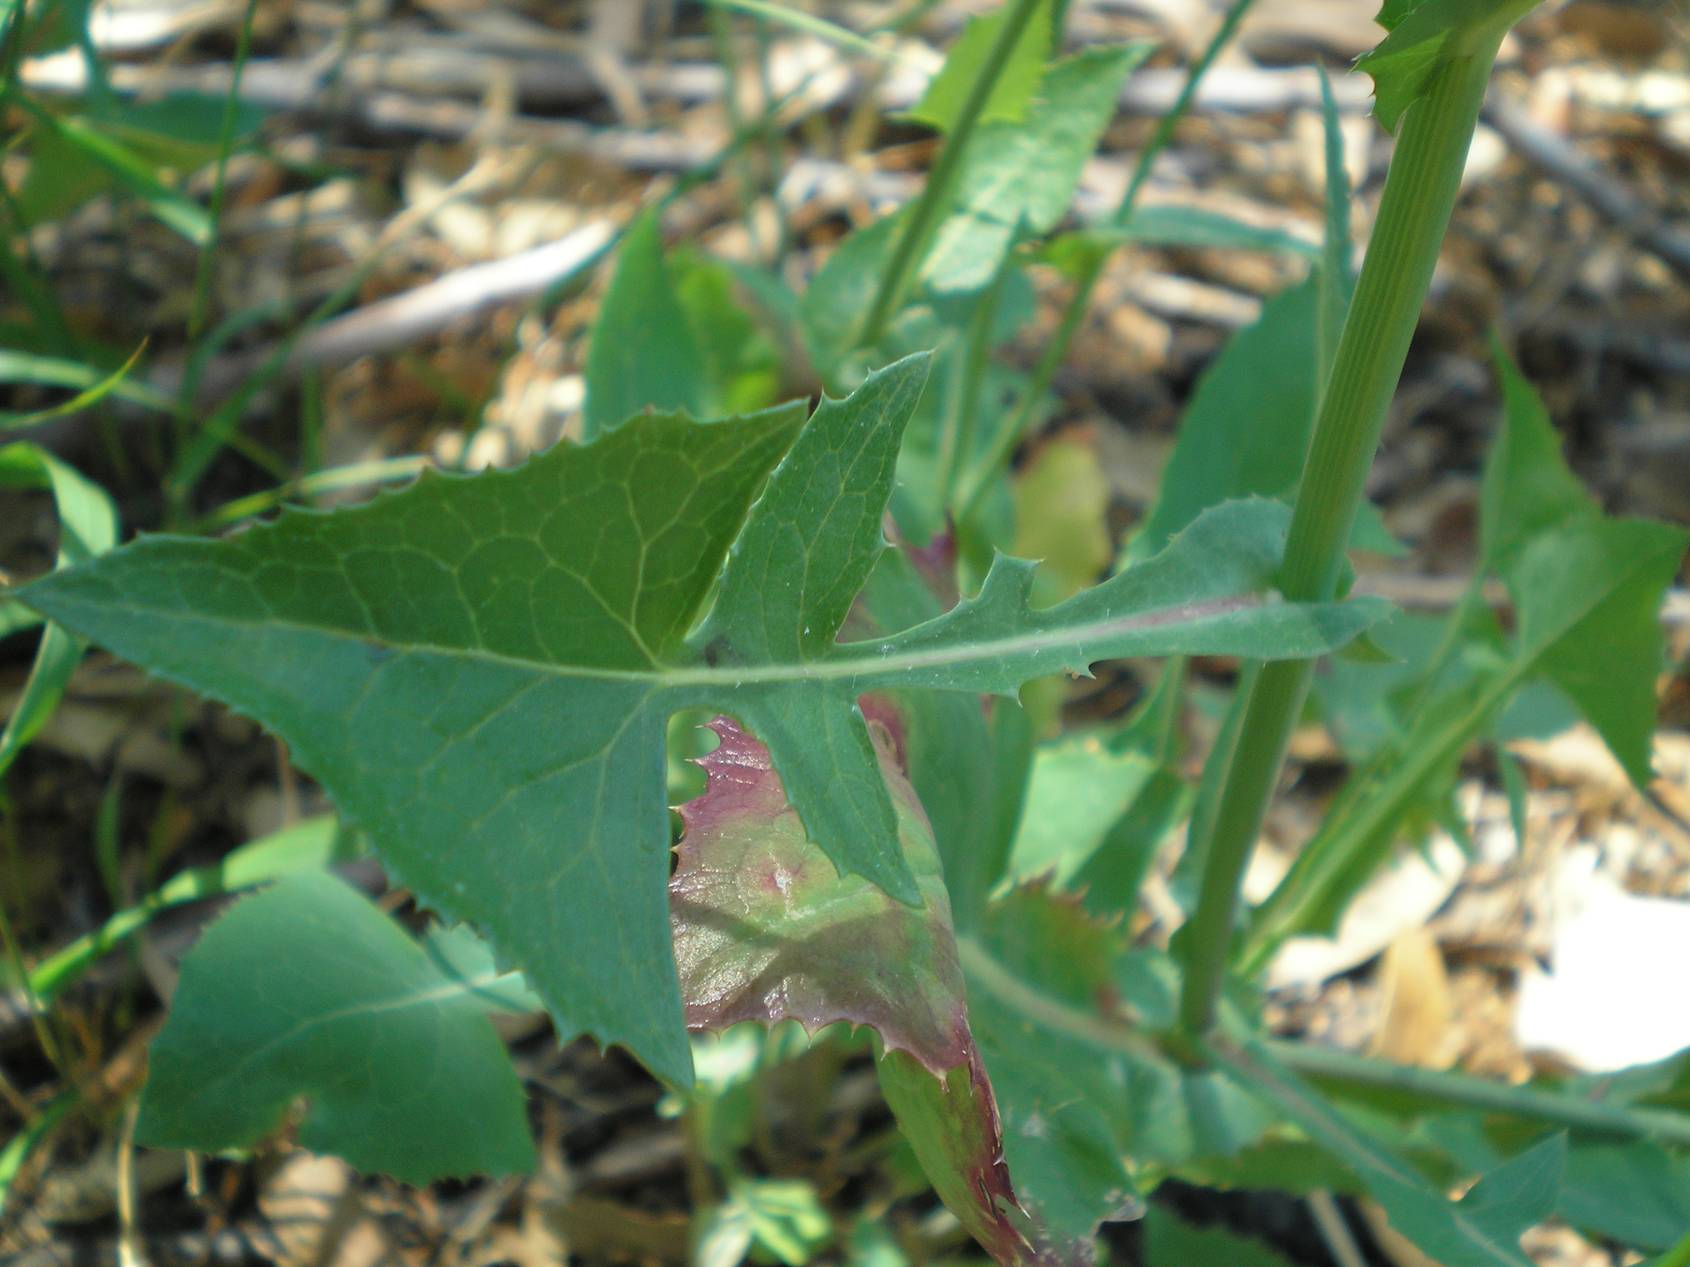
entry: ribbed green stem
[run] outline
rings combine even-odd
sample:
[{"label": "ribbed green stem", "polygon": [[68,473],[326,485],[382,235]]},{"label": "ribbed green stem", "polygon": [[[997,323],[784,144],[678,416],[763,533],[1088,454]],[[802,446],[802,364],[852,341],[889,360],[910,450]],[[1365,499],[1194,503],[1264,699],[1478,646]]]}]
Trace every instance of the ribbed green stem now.
[{"label": "ribbed green stem", "polygon": [[[1690,1115],[1663,1109],[1632,1106],[1592,1099],[1569,1091],[1513,1085],[1462,1073],[1417,1068],[1300,1042],[1268,1039],[1261,1043],[1267,1057],[1296,1072],[1318,1081],[1401,1090],[1427,1103],[1477,1109],[1523,1120],[1654,1141],[1671,1147],[1690,1146]],[[1099,1049],[1118,1052],[1138,1060],[1162,1061],[1164,1036],[1150,1034],[1121,1019],[1080,1008],[1042,992],[1019,977],[979,942],[966,935],[958,937],[958,955],[973,988],[986,992],[1045,1029]],[[1214,1047],[1242,1055],[1254,1041],[1240,1022]]]},{"label": "ribbed green stem", "polygon": [[[1405,116],[1374,230],[1313,435],[1293,514],[1281,583],[1285,598],[1305,601],[1333,596],[1365,481],[1422,307],[1459,188],[1461,175],[1501,33],[1492,42],[1441,63],[1426,91]],[[1181,1003],[1181,1021],[1188,1033],[1201,1034],[1211,1027],[1231,948],[1239,888],[1309,685],[1313,661],[1283,661],[1263,666],[1252,693],[1237,750],[1221,794],[1197,904],[1187,936],[1190,949]]]},{"label": "ribbed green stem", "polygon": [[1305,1043],[1269,1040],[1265,1046],[1285,1065],[1316,1080],[1401,1090],[1425,1101],[1524,1118],[1566,1127],[1648,1139],[1675,1147],[1690,1147],[1690,1116],[1665,1110],[1633,1107],[1525,1086],[1517,1086],[1459,1073],[1394,1064],[1334,1049]]},{"label": "ribbed green stem", "polygon": [[942,147],[923,190],[901,232],[855,343],[865,348],[878,342],[903,298],[916,267],[922,257],[943,208],[948,203],[966,145],[1013,50],[1038,7],[1039,0],[1008,0],[1010,9]]}]

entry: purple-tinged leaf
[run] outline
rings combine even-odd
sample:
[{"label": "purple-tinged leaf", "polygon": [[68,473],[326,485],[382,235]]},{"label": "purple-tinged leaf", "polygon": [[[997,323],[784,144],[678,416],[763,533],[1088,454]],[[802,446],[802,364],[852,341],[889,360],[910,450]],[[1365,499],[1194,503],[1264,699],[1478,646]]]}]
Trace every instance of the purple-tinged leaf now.
[{"label": "purple-tinged leaf", "polygon": [[725,717],[711,724],[722,742],[700,762],[709,777],[705,794],[682,807],[685,830],[670,888],[676,956],[688,1026],[714,1030],[745,1021],[798,1021],[811,1031],[842,1021],[874,1028],[881,1044],[880,1073],[887,1098],[940,1196],[975,1237],[1004,1265],[1068,1261],[1034,1247],[1040,1236],[1016,1201],[1008,1173],[991,1086],[967,1025],[962,976],[937,852],[924,814],[897,762],[896,717],[882,701],[866,702],[878,763],[897,813],[899,837],[924,902],[919,908],[900,903],[860,876],[841,875],[809,841],[762,744]]},{"label": "purple-tinged leaf", "polygon": [[1019,1205],[1004,1156],[1001,1125],[991,1085],[977,1051],[971,1048],[969,1061],[937,1080],[902,1052],[887,1051],[880,1060],[878,1070],[883,1094],[937,1194],[977,1242],[1004,1266],[1082,1264],[1091,1258],[1086,1246],[1072,1245],[1065,1252],[1046,1245],[1034,1221]]},{"label": "purple-tinged leaf", "polygon": [[675,951],[688,1027],[716,1029],[744,1021],[798,1020],[811,1032],[840,1021],[873,1027],[888,1050],[905,1052],[936,1078],[967,1062],[970,1048],[962,983],[939,861],[925,817],[895,761],[890,735],[879,725],[871,727],[881,772],[891,792],[904,854],[924,902],[918,908],[902,904],[861,876],[841,874],[808,839],[763,746],[732,721],[721,717],[711,724],[722,742],[700,762],[708,776],[707,792],[681,809],[686,828],[670,890]]},{"label": "purple-tinged leaf", "polygon": [[925,547],[906,542],[901,547],[915,573],[928,588],[937,604],[935,615],[948,610],[958,602],[960,597],[956,574],[958,551],[955,529],[948,524],[943,530],[935,534]]}]

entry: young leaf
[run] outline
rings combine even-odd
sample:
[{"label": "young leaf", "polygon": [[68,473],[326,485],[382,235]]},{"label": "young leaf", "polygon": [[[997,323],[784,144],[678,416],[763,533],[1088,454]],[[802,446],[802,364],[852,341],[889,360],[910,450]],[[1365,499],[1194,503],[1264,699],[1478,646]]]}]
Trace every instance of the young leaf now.
[{"label": "young leaf", "polygon": [[1480,499],[1480,552],[1482,568],[1505,575],[1516,566],[1525,547],[1538,536],[1570,522],[1597,517],[1599,508],[1570,470],[1562,454],[1562,441],[1550,420],[1547,409],[1499,341],[1493,341],[1492,350],[1503,394],[1502,425],[1485,466]]},{"label": "young leaf", "polygon": [[762,1262],[772,1259],[793,1267],[801,1267],[832,1240],[833,1224],[809,1180],[760,1180],[731,1178],[727,1200],[706,1216],[697,1234],[694,1262],[699,1267],[735,1267],[745,1261]]},{"label": "young leaf", "polygon": [[[1508,646],[1490,619],[1448,632],[1455,653],[1432,665],[1434,634],[1421,620],[1398,621],[1380,640],[1428,665],[1397,685],[1400,697],[1419,703],[1406,719],[1388,693],[1369,704],[1366,690],[1352,692],[1351,737],[1372,751],[1365,777],[1350,784],[1271,898],[1258,911],[1251,935],[1259,959],[1284,935],[1332,930],[1344,905],[1389,848],[1406,813],[1433,800],[1469,742],[1496,726],[1523,686],[1551,684],[1595,727],[1630,777],[1642,787],[1651,779],[1650,748],[1656,708],[1654,682],[1664,657],[1658,614],[1661,597],[1677,571],[1690,533],[1664,524],[1603,516],[1566,466],[1542,404],[1498,348],[1505,402],[1502,430],[1487,465],[1482,486],[1480,535],[1483,567],[1500,573],[1514,600],[1519,628]],[[1465,605],[1454,620],[1469,620]]]},{"label": "young leaf", "polygon": [[26,95],[17,94],[13,102],[34,117],[31,144],[43,160],[38,171],[33,161],[20,193],[20,212],[29,224],[45,223],[98,193],[117,187],[139,200],[161,222],[198,247],[211,239],[211,220],[205,208],[162,180],[158,165],[120,139],[115,128],[99,117],[54,116],[34,105]]},{"label": "young leaf", "polygon": [[740,277],[760,277],[758,271],[748,264],[737,271],[722,261],[696,252],[684,252],[674,262],[676,295],[698,342],[705,370],[711,413],[750,413],[776,404],[780,395],[782,350],[740,304],[737,293]]},{"label": "young leaf", "polygon": [[43,1004],[50,1001],[82,975],[94,962],[147,925],[157,914],[172,907],[238,891],[306,870],[321,870],[332,863],[356,856],[360,843],[341,829],[331,814],[300,820],[274,833],[239,846],[216,863],[179,872],[135,905],[115,913],[99,928],[78,938],[37,963],[28,974],[29,989]]},{"label": "young leaf", "polygon": [[1520,609],[1519,656],[1545,674],[1570,697],[1603,738],[1635,784],[1643,788],[1652,778],[1650,753],[1656,707],[1654,679],[1664,660],[1659,616],[1660,602],[1684,555],[1686,534],[1674,526],[1637,520],[1584,521],[1536,539],[1505,577]]},{"label": "young leaf", "polygon": [[[59,518],[60,536],[56,568],[68,568],[110,550],[117,540],[117,513],[106,491],[32,442],[16,442],[0,447],[0,487],[51,489]],[[17,755],[49,719],[83,654],[83,641],[58,624],[49,624],[42,634],[30,675],[0,733],[0,775],[5,772]]]},{"label": "young leaf", "polygon": [[289,1105],[301,1095],[310,1101],[298,1133],[304,1147],[341,1156],[359,1169],[385,1172],[416,1185],[455,1175],[525,1173],[535,1162],[521,1087],[486,1011],[510,1006],[507,986],[484,951],[473,965],[460,944],[448,955],[419,945],[361,895],[325,872],[297,874],[240,903],[209,929],[185,961],[166,1025],[151,1048],[136,1135],[144,1145],[212,1151],[250,1146],[277,1127]]},{"label": "young leaf", "polygon": [[[1005,3],[991,13],[970,20],[916,105],[908,113],[908,118],[947,133],[954,125],[974,83],[980,75],[1000,32],[1014,6]],[[1052,31],[1048,12],[1049,0],[1040,0],[999,74],[979,118],[982,123],[998,120],[1017,122],[1024,116],[1036,88],[1050,45]]]},{"label": "young leaf", "polygon": [[1159,764],[1074,877],[1074,886],[1087,910],[1098,916],[1112,918],[1126,915],[1135,909],[1142,881],[1155,859],[1158,846],[1191,814],[1195,789],[1174,766]]},{"label": "young leaf", "polygon": [[1395,131],[1402,114],[1425,93],[1440,63],[1472,53],[1498,41],[1503,33],[1537,4],[1538,0],[1385,0],[1377,20],[1390,31],[1384,41],[1356,61],[1355,68],[1369,74],[1375,82],[1375,115],[1387,130]]},{"label": "young leaf", "polygon": [[646,409],[685,411],[701,417],[708,407],[706,361],[663,259],[661,233],[655,210],[640,214],[624,235],[613,276],[593,328],[585,372],[586,396],[583,408],[583,438],[591,440]]},{"label": "young leaf", "polygon": [[1024,121],[983,125],[968,143],[958,181],[955,211],[940,225],[923,267],[922,280],[938,293],[973,292],[989,284],[1020,233],[1043,234],[1054,228],[1067,211],[1085,165],[1113,114],[1124,79],[1152,52],[1152,44],[1089,48],[1048,68]]},{"label": "young leaf", "polygon": [[[1160,555],[1053,609],[1028,608],[1032,564],[1001,559],[978,597],[893,638],[841,645],[834,635],[875,559],[897,445],[926,369],[917,356],[870,377],[847,402],[824,402],[746,511],[799,421],[793,408],[709,425],[670,415],[641,414],[587,447],[561,446],[518,470],[464,478],[432,477],[362,508],[326,515],[296,512],[223,541],[155,537],[24,588],[23,601],[165,677],[208,692],[264,720],[370,837],[397,877],[432,907],[473,925],[529,977],[564,1033],[627,1044],[660,1075],[684,1084],[690,1069],[662,894],[667,852],[663,735],[669,713],[694,706],[730,711],[767,742],[808,834],[842,871],[867,877],[908,903],[920,902],[856,698],[865,691],[906,687],[1012,693],[1027,679],[1117,655],[1186,652],[1308,657],[1339,646],[1384,613],[1380,602],[1298,605],[1271,597],[1285,521],[1282,509],[1247,502],[1211,511]],[[702,630],[685,636],[714,586],[717,603]]]},{"label": "young leaf", "polygon": [[1078,874],[1090,863],[1118,821],[1150,783],[1159,766],[1139,752],[1110,752],[1093,736],[1078,736],[1042,746],[1036,755],[1027,794],[1026,811],[1011,854],[1010,875],[1018,881],[1047,877],[1058,889],[1068,889]]}]

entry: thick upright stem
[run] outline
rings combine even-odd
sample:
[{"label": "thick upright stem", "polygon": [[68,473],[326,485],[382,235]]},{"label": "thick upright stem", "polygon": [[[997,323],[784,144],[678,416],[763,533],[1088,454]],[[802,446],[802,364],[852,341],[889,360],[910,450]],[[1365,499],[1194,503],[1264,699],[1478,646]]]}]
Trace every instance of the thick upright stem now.
[{"label": "thick upright stem", "polygon": [[[1407,112],[1381,201],[1375,228],[1322,402],[1293,514],[1280,586],[1287,600],[1328,600],[1334,593],[1366,478],[1409,347],[1460,185],[1460,179],[1501,33],[1496,40],[1440,64],[1426,92]],[[1181,1004],[1181,1023],[1190,1034],[1209,1030],[1228,961],[1241,881],[1308,688],[1313,661],[1283,661],[1263,666],[1250,699],[1237,749],[1222,792],[1188,942],[1190,948]]]},{"label": "thick upright stem", "polygon": [[861,348],[877,344],[903,298],[912,275],[923,254],[940,215],[949,198],[968,141],[1011,54],[1038,7],[1040,0],[1008,0],[1009,11],[942,147],[922,193],[914,205],[898,239],[856,341]]}]

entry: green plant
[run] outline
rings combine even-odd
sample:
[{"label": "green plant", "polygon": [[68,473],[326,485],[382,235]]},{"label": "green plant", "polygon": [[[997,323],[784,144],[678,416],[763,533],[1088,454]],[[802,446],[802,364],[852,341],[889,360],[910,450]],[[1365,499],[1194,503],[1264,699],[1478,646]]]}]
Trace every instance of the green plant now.
[{"label": "green plant", "polygon": [[[1431,635],[1347,590],[1346,547],[1391,544],[1361,491],[1444,233],[1496,46],[1529,3],[1388,2],[1385,40],[1368,58],[1382,123],[1402,131],[1365,267],[1349,277],[1345,187],[1330,144],[1328,233],[1309,281],[1277,298],[1216,365],[1195,398],[1157,505],[1112,577],[1088,588],[995,550],[1013,540],[1006,464],[1050,381],[995,365],[989,352],[1028,311],[1027,263],[1068,266],[1084,299],[1107,251],[1132,236],[1282,247],[1228,221],[1133,212],[1142,171],[1109,224],[1053,237],[1140,48],[1103,48],[1048,62],[1058,15],[1045,0],[1014,0],[967,32],[915,114],[946,135],[921,199],[846,238],[800,296],[770,276],[663,249],[654,215],[625,235],[589,351],[584,436],[507,473],[440,476],[332,515],[294,509],[225,539],[154,536],[62,568],[14,592],[62,642],[76,635],[264,721],[423,904],[455,923],[422,943],[312,863],[330,850],[322,833],[247,856],[218,892],[297,871],[233,908],[191,955],[140,1106],[142,1142],[210,1150],[251,1146],[304,1095],[303,1141],[411,1180],[530,1164],[521,1093],[486,1013],[543,1004],[559,1032],[623,1045],[680,1093],[695,1085],[695,1032],[796,1020],[812,1035],[841,1022],[870,1029],[884,1095],[939,1196],[1000,1263],[1085,1261],[1097,1226],[1169,1176],[1369,1193],[1403,1234],[1450,1267],[1521,1264],[1520,1231],[1554,1213],[1681,1262],[1668,1231],[1626,1212],[1604,1158],[1685,1174],[1690,1073],[1682,1061],[1608,1085],[1515,1088],[1268,1041],[1250,983],[1283,937],[1328,927],[1415,815],[1438,811],[1463,750],[1507,726],[1506,707],[1528,683],[1546,683],[1595,726],[1636,781],[1647,780],[1659,600],[1685,549],[1677,529],[1603,516],[1567,472],[1542,405],[1499,349],[1506,416],[1484,477],[1481,566],[1467,600]],[[1198,788],[1177,776],[1178,658],[1135,717],[1094,743],[1038,745],[1039,681],[1115,657],[1201,654],[1245,660],[1233,708]],[[1239,881],[1320,655],[1345,654],[1317,699],[1358,769],[1296,868],[1236,936]],[[752,1247],[800,1263],[831,1235],[812,1191],[737,1171],[738,1075],[716,1064],[687,1109],[725,1192],[700,1226],[701,1255],[729,1262]],[[1192,913],[1171,954],[1132,945],[1119,919],[1166,829],[1190,817],[1178,885]],[[670,874],[668,738],[685,751],[701,709],[719,715]],[[805,381],[778,341],[796,327],[821,405],[775,405],[781,381]],[[1480,601],[1489,573],[1509,586],[1519,618],[1506,633]],[[1175,1257],[1201,1237],[1163,1223],[1151,1240]],[[741,289],[777,319],[768,338],[733,299]],[[34,984],[48,994],[95,951],[79,951]],[[1216,463],[1201,453],[1254,448],[1265,460]],[[279,940],[309,948],[276,977]],[[1459,1203],[1441,1189],[1483,1171]]]}]

